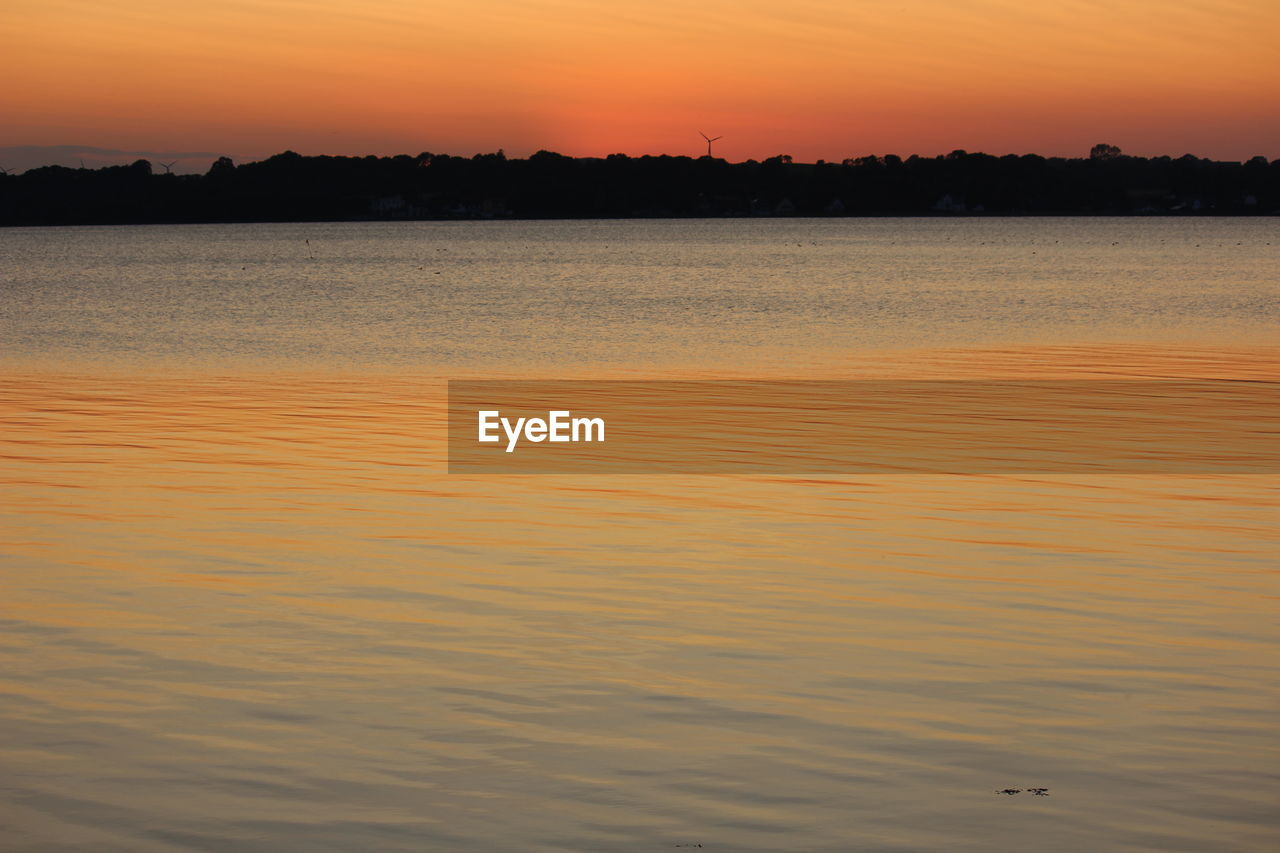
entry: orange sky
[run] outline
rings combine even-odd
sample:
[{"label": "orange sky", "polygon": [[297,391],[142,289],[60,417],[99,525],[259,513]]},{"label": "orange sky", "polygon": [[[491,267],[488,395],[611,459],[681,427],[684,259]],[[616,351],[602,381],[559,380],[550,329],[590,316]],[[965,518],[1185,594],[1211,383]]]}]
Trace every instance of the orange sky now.
[{"label": "orange sky", "polygon": [[521,156],[543,147],[575,155],[703,152],[698,130],[726,136],[715,152],[734,161],[788,152],[801,161],[888,152],[934,154],[953,150],[1084,155],[1094,142],[1107,141],[1135,154],[1195,154],[1225,159],[1280,155],[1280,3],[1275,0],[1057,0],[678,0],[226,0],[197,7],[157,0],[8,0],[1,24],[0,146],[75,144],[144,151],[200,150],[251,158],[290,148],[305,153],[472,153],[502,149]]}]

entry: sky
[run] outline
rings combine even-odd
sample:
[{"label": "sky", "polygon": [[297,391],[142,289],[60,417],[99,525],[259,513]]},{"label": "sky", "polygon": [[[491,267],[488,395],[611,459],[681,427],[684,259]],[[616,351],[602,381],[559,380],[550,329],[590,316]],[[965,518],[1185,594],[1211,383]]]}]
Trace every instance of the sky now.
[{"label": "sky", "polygon": [[721,136],[714,154],[735,161],[790,153],[799,162],[887,153],[933,155],[955,150],[1084,157],[1093,143],[1106,142],[1141,156],[1194,154],[1219,159],[1280,158],[1280,3],[1275,0],[1055,0],[411,0],[227,0],[194,4],[138,0],[7,0],[0,21],[0,168],[28,167],[29,162],[181,161],[178,169],[206,168],[215,153],[247,161],[289,149],[308,154],[479,153],[503,149],[511,157],[546,149],[576,156],[706,153],[699,132]]}]

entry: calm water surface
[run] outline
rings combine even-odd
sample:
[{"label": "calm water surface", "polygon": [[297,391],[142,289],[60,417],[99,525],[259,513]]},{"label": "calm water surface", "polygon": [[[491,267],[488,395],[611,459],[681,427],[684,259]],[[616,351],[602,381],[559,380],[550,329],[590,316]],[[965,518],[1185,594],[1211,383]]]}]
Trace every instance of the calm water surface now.
[{"label": "calm water surface", "polygon": [[[2,230],[0,244],[0,849],[20,851],[646,851],[691,844],[724,851],[1265,851],[1280,845],[1279,656],[1280,493],[1274,476],[446,476],[442,382],[449,377],[1166,377],[1278,379],[1280,232],[1271,220],[1040,220],[1020,219],[270,225]],[[996,795],[1005,788],[1048,787],[1049,797]]]}]

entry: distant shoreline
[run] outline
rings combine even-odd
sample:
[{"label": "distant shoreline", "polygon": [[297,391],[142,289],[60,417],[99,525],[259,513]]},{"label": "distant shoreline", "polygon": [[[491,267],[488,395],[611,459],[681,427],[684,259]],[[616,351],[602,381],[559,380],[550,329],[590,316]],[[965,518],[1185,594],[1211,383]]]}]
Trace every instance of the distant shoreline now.
[{"label": "distant shoreline", "polygon": [[1280,162],[1258,157],[1243,163],[1206,160],[1192,156],[1143,158],[1125,156],[1109,146],[1098,146],[1091,157],[1074,159],[955,152],[934,158],[864,157],[839,162],[795,163],[785,156],[733,164],[721,159],[661,156],[574,158],[543,151],[525,159],[508,159],[500,152],[467,158],[427,153],[392,157],[308,157],[289,152],[240,166],[222,157],[203,175],[157,174],[148,160],[90,170],[49,165],[17,175],[0,174],[0,226],[151,224],[211,224],[289,222],[902,217],[1269,216],[1280,214]]},{"label": "distant shoreline", "polygon": [[1261,213],[1223,213],[1211,211],[1202,213],[1177,214],[1161,213],[1021,213],[941,214],[850,214],[835,216],[805,215],[772,216],[722,215],[543,216],[471,217],[282,219],[237,219],[165,221],[96,221],[41,223],[0,223],[0,229],[128,227],[238,225],[338,224],[409,223],[481,223],[584,222],[707,221],[712,220],[757,221],[856,220],[936,220],[940,221],[1022,219],[1142,219],[1168,220],[1189,219],[1265,219],[1280,216],[1280,211]]}]

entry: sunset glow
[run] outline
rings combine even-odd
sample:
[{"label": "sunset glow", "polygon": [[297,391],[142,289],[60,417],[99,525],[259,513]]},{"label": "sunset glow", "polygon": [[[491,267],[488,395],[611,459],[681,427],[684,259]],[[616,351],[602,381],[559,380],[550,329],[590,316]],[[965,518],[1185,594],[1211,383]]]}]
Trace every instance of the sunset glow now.
[{"label": "sunset glow", "polygon": [[1196,155],[1235,160],[1280,154],[1280,6],[1270,0],[1016,3],[1012,0],[705,1],[488,0],[478,3],[391,0],[270,0],[185,6],[153,1],[15,0],[0,23],[7,74],[0,105],[6,117],[0,146],[82,144],[125,150],[219,151],[247,159],[291,148],[303,153],[532,152],[544,147],[577,156],[658,153],[699,155],[704,149],[697,131],[724,135],[715,152],[733,161],[787,153],[806,161],[886,152],[936,154],[955,149],[1082,156],[1094,142],[1109,141],[1136,155]]}]

